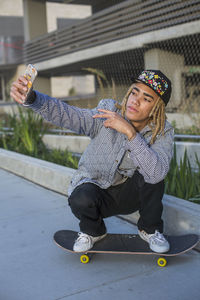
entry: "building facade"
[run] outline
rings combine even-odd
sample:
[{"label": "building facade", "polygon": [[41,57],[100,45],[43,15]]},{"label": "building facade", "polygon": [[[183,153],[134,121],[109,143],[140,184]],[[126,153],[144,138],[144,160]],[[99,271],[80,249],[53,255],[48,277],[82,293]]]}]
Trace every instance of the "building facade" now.
[{"label": "building facade", "polygon": [[[103,1],[91,0],[60,0],[55,1],[23,0],[23,25],[24,31],[23,60],[24,64],[34,63],[39,72],[39,76],[36,87],[42,91],[62,99],[76,105],[94,107],[101,97],[113,97],[121,101],[130,83],[130,77],[136,75],[143,69],[159,69],[168,75],[173,84],[172,99],[168,106],[168,112],[176,112],[190,101],[194,101],[194,112],[200,101],[200,55],[199,51],[200,41],[200,0],[145,0],[127,0],[123,1],[117,0]],[[47,31],[48,15],[47,11],[48,5],[59,5],[62,12],[57,28],[53,27],[53,31]],[[88,10],[83,19],[76,17],[70,23],[69,18],[69,5],[74,6],[76,11],[82,14],[83,9]],[[54,12],[49,19],[53,19]]]}]

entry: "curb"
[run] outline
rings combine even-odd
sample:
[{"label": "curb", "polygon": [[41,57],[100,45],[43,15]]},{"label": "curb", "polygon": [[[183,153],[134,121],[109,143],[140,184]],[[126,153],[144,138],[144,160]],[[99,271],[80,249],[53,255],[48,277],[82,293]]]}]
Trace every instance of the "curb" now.
[{"label": "curb", "polygon": [[[67,195],[67,188],[75,171],[74,169],[62,166],[49,162],[14,152],[6,150],[0,148],[0,168],[6,170],[33,182],[56,192]],[[198,234],[200,237],[200,205],[178,198],[165,194],[163,200],[164,209],[163,212],[163,218],[165,226],[165,233],[167,234],[178,235],[192,233]],[[136,225],[139,217],[138,212],[125,216],[120,215],[120,217]],[[200,243],[194,248],[200,251]]]},{"label": "curb", "polygon": [[42,186],[49,189],[62,194],[67,195],[67,188],[75,171],[74,169],[62,166],[49,162],[28,156],[11,151],[5,150],[0,148],[0,168],[4,169]]}]

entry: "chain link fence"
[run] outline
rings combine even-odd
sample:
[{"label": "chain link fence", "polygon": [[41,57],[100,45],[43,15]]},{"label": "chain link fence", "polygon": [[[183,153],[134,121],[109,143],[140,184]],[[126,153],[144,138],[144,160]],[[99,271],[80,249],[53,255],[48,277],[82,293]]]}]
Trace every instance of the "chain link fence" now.
[{"label": "chain link fence", "polygon": [[[74,105],[85,107],[94,107],[101,98],[114,98],[120,102],[123,98],[131,83],[130,76],[136,76],[144,69],[159,69],[171,79],[173,88],[171,100],[167,107],[167,113],[188,113],[196,126],[200,127],[200,6],[200,0],[144,0],[128,0],[124,1],[112,0],[111,6],[106,5],[106,8],[97,1],[91,1],[91,5],[98,2],[98,10],[96,5],[91,16],[78,22],[77,23],[48,34],[26,43],[24,48],[25,62],[38,64],[67,55],[71,56],[71,62],[61,64],[50,69],[43,70],[40,75],[47,76],[80,76],[92,73],[95,79],[94,88],[95,93],[87,97],[76,93],[78,86],[71,86],[70,92],[73,88],[73,96],[62,99]],[[71,3],[79,3],[75,0]],[[82,85],[85,83],[76,83]],[[90,1],[86,1],[88,5]]]},{"label": "chain link fence", "polygon": [[[200,5],[200,1],[171,1],[167,0],[161,1],[148,1],[124,1],[115,5],[110,8],[110,20],[112,20],[112,14],[120,9],[124,19],[119,15],[118,29],[117,33],[119,38],[112,38],[109,44],[112,49],[110,54],[100,55],[98,54],[95,58],[82,61],[66,66],[65,72],[68,74],[79,72],[83,74],[94,74],[96,82],[96,101],[92,98],[90,101],[84,100],[72,102],[82,106],[87,105],[95,106],[101,97],[112,97],[121,101],[125,93],[131,82],[130,77],[137,74],[144,69],[160,69],[171,79],[173,86],[173,91],[171,100],[167,107],[167,113],[186,113],[191,116],[196,123],[200,127],[199,115],[200,109]],[[122,32],[127,34],[123,39],[119,39]],[[125,50],[118,51],[117,46]],[[123,42],[127,44],[122,47]],[[130,27],[133,29],[131,34]]]}]

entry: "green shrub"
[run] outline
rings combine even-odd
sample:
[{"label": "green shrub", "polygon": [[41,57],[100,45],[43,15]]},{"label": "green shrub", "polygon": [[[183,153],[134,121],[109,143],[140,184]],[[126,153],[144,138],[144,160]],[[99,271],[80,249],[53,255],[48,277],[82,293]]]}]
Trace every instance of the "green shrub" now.
[{"label": "green shrub", "polygon": [[180,160],[180,165],[178,165],[176,157],[176,148],[174,145],[174,157],[173,157],[170,165],[170,169],[165,179],[165,193],[171,195],[173,195],[180,198],[198,203],[200,203],[200,163],[197,156],[196,154],[196,161],[198,168],[197,173],[192,170],[190,162],[187,155],[187,151],[185,150],[183,159]]},{"label": "green shrub", "polygon": [[44,151],[40,157],[40,159],[42,159],[51,162],[71,168],[77,169],[79,160],[78,158],[73,156],[70,152],[66,150],[64,151],[57,149],[52,149],[54,150],[50,150]]},{"label": "green shrub", "polygon": [[7,126],[13,129],[12,134],[3,134],[1,138],[1,146],[6,149],[11,150],[22,153],[28,155],[34,156],[38,156],[41,151],[45,148],[42,138],[46,130],[44,123],[40,116],[33,113],[31,110],[27,110],[25,114],[20,106],[18,109],[18,117],[16,114],[8,117],[8,122]]},{"label": "green shrub", "polygon": [[19,106],[19,112],[18,117],[15,113],[13,116],[9,116],[7,122],[7,126],[13,129],[12,134],[9,134],[3,131],[2,127],[1,125],[1,130],[3,133],[0,137],[0,147],[9,150],[18,152],[23,154],[32,156],[41,159],[49,161],[54,163],[63,165],[68,167],[77,168],[79,159],[75,157],[67,150],[63,151],[59,150],[49,150],[45,145],[42,139],[44,134],[47,133],[48,125],[46,125],[41,117],[30,110],[27,110],[25,113]]}]

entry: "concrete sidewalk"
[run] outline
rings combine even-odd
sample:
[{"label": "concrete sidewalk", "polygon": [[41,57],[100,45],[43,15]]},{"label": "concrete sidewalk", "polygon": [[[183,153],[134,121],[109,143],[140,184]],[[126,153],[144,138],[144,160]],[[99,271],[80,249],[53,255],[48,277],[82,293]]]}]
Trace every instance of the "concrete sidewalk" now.
[{"label": "concrete sidewalk", "polygon": [[[80,264],[79,255],[66,252],[55,245],[53,241],[54,232],[61,229],[73,229],[78,230],[78,222],[72,214],[68,206],[66,197],[43,188],[5,171],[0,170],[0,235],[1,239],[0,246],[0,300],[56,300],[60,299],[89,300],[95,297],[95,300],[107,299],[156,300],[180,300],[199,299],[200,295],[199,275],[200,267],[200,253],[193,251],[170,259],[167,267],[161,268],[156,265],[156,256],[132,255],[109,255],[101,254],[94,256],[90,264]],[[136,227],[118,218],[106,218],[107,227],[109,232],[120,232],[129,233],[136,232]]]}]

